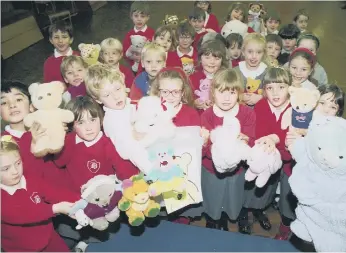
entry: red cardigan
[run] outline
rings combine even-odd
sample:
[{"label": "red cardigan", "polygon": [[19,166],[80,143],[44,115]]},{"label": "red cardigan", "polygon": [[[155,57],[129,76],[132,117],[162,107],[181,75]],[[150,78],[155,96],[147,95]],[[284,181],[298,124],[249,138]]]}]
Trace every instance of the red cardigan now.
[{"label": "red cardigan", "polygon": [[173,119],[173,123],[178,127],[191,126],[201,126],[201,121],[200,116],[196,109],[193,108],[185,104],[183,104],[181,109],[176,115]]},{"label": "red cardigan", "polygon": [[221,30],[220,29],[219,24],[217,18],[214,14],[210,13],[209,14],[209,18],[207,22],[207,24],[205,24],[204,28],[209,28],[214,30],[215,32],[220,33]]}]

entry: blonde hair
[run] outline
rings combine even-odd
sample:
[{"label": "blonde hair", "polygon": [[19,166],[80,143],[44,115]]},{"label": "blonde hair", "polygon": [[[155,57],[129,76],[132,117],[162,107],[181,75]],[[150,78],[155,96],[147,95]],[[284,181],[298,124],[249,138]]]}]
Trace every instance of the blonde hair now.
[{"label": "blonde hair", "polygon": [[243,53],[247,45],[251,42],[255,42],[261,45],[262,45],[264,53],[262,59],[260,60],[266,64],[266,65],[270,66],[270,61],[267,55],[266,39],[261,35],[257,33],[251,33],[247,35],[246,35],[243,42],[242,49],[242,51]]},{"label": "blonde hair", "polygon": [[156,38],[162,35],[163,36],[165,36],[167,32],[170,34],[171,39],[172,43],[170,49],[169,47],[169,51],[174,51],[178,45],[176,35],[174,31],[170,25],[162,25],[164,26],[160,26],[155,32],[154,36],[154,40],[156,40]]},{"label": "blonde hair", "polygon": [[68,56],[64,57],[64,58],[60,66],[60,70],[63,77],[66,77],[66,73],[68,68],[74,63],[76,63],[83,67],[84,69],[88,68],[88,64],[79,56],[71,55],[72,56]]},{"label": "blonde hair", "polygon": [[159,55],[165,62],[166,60],[166,53],[163,47],[162,47],[158,45],[153,42],[149,42],[151,43],[146,44],[143,49],[141,54],[141,58],[142,60],[149,54],[153,52],[155,52],[159,53]]},{"label": "blonde hair", "polygon": [[85,79],[85,83],[87,92],[92,98],[96,100],[99,99],[100,94],[99,93],[100,91],[103,87],[104,83],[109,82],[109,83],[118,82],[124,85],[125,87],[124,76],[121,72],[112,69],[102,64],[98,64],[90,67],[88,69]]},{"label": "blonde hair", "polygon": [[11,135],[3,135],[5,136],[1,136],[0,147],[0,153],[1,155],[6,153],[13,152],[19,152],[19,147],[17,143]]},{"label": "blonde hair", "polygon": [[117,39],[113,38],[107,38],[102,41],[100,45],[101,47],[100,55],[102,60],[104,60],[103,57],[104,51],[109,50],[114,50],[121,54],[123,53],[123,46],[121,42]]},{"label": "blonde hair", "polygon": [[233,3],[228,9],[227,15],[225,19],[226,23],[227,22],[231,21],[231,14],[233,10],[238,10],[242,11],[243,16],[243,20],[240,20],[240,21],[245,23],[247,21],[247,17],[248,9],[246,5],[245,7],[245,4],[238,2],[237,3]]},{"label": "blonde hair", "polygon": [[156,77],[153,82],[152,87],[151,85],[150,95],[156,96],[160,96],[160,80],[165,79],[178,79],[182,81],[182,103],[186,104],[192,107],[194,107],[194,103],[191,86],[190,85],[189,80],[186,76],[186,75],[181,68],[175,67],[171,67],[173,68],[169,68],[161,70]]},{"label": "blonde hair", "polygon": [[273,83],[283,83],[289,85],[287,86],[291,86],[292,80],[291,73],[290,75],[289,71],[281,67],[269,67],[267,70],[265,75],[264,75],[262,83],[264,92],[263,94],[266,98],[266,85]]},{"label": "blonde hair", "polygon": [[238,101],[241,101],[244,91],[244,87],[242,78],[238,71],[237,71],[233,69],[221,69],[215,74],[212,80],[211,87],[211,96],[213,101],[215,101],[215,91],[217,90],[221,92],[223,92],[227,90],[237,91],[238,95]]}]

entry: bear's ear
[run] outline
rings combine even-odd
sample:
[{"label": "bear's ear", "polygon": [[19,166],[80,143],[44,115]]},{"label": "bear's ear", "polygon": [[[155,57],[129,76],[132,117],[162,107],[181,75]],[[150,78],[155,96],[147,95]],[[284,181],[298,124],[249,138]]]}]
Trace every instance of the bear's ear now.
[{"label": "bear's ear", "polygon": [[313,90],[312,93],[314,96],[317,102],[320,98],[320,94],[319,90],[315,89],[317,90]]},{"label": "bear's ear", "polygon": [[63,83],[59,81],[52,81],[50,84],[53,86],[55,90],[59,92],[59,94],[63,94],[64,93],[65,87],[64,83]]},{"label": "bear's ear", "polygon": [[78,48],[81,52],[82,51],[85,45],[84,43],[80,43],[78,46]]},{"label": "bear's ear", "polygon": [[254,3],[250,3],[248,8],[250,9],[252,6],[253,4],[254,6]]},{"label": "bear's ear", "polygon": [[288,88],[288,91],[290,95],[291,96],[295,94],[293,93],[296,93],[299,88],[298,88],[291,86]]},{"label": "bear's ear", "polygon": [[28,90],[31,96],[33,96],[37,90],[40,84],[41,83],[33,83],[29,86]]},{"label": "bear's ear", "polygon": [[94,46],[99,52],[101,49],[101,48],[100,44],[95,44]]}]

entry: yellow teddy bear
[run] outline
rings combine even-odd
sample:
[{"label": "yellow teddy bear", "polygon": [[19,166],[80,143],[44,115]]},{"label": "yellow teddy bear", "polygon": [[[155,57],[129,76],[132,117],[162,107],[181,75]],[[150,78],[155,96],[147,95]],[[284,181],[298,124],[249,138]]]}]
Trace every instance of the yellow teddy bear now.
[{"label": "yellow teddy bear", "polygon": [[253,78],[247,78],[246,88],[246,92],[249,93],[258,93],[256,94],[262,95],[263,91],[264,90],[259,88],[261,84],[261,80],[251,79]]},{"label": "yellow teddy bear", "polygon": [[98,44],[86,44],[82,43],[78,45],[78,47],[81,53],[81,56],[86,63],[90,66],[97,64],[101,64],[100,63],[98,60],[101,48],[102,47]]}]

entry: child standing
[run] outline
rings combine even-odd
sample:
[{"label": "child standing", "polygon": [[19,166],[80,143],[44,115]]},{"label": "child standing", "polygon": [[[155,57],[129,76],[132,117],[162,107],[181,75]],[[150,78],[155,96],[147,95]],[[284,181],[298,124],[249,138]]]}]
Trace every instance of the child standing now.
[{"label": "child standing", "polygon": [[282,66],[288,62],[289,55],[290,55],[292,51],[296,48],[296,44],[297,40],[301,33],[299,29],[296,25],[292,24],[288,24],[288,25],[283,26],[279,31],[278,35],[282,38],[283,43],[283,47],[281,51],[281,53],[278,58],[279,64]]},{"label": "child standing", "polygon": [[297,14],[294,16],[293,20],[293,24],[295,24],[299,29],[301,33],[305,33],[307,31],[309,16],[306,10],[302,9],[300,10],[298,10]]},{"label": "child standing", "polygon": [[219,24],[217,18],[214,14],[211,13],[212,9],[211,2],[209,1],[195,1],[194,6],[197,7],[198,7],[205,11],[206,16],[204,24],[204,28],[207,29],[211,29],[218,33],[220,33],[220,29]]},{"label": "child standing", "polygon": [[243,38],[240,34],[236,33],[232,33],[228,35],[226,39],[227,43],[227,50],[229,61],[229,66],[230,68],[234,68],[238,66],[240,61],[241,61],[241,50],[243,43]]},{"label": "child standing", "polygon": [[281,19],[279,15],[276,11],[272,10],[268,10],[268,11],[263,19],[263,23],[264,27],[262,27],[262,30],[261,35],[265,36],[264,37],[270,34],[278,34],[279,32],[279,30],[278,29],[281,23]]},{"label": "child standing", "polygon": [[[247,23],[247,15],[248,11],[246,6],[242,3],[238,2],[236,3],[234,3],[229,7],[227,16],[226,17],[225,21],[226,23],[232,20],[238,20],[244,23]],[[250,27],[249,26],[247,32],[250,33],[254,33],[255,31]]]},{"label": "child standing", "polygon": [[189,17],[189,23],[191,24],[195,31],[195,35],[193,45],[193,46],[197,51],[197,46],[200,39],[208,32],[204,27],[205,19],[206,19],[206,15],[205,11],[200,8],[196,7],[190,12]]},{"label": "child standing", "polygon": [[120,61],[123,55],[123,47],[121,43],[118,39],[112,38],[108,38],[104,40],[103,40],[100,45],[101,47],[100,56],[104,63],[111,68],[124,74],[125,78],[125,84],[127,88],[131,88],[131,86],[134,80],[134,75],[132,71],[128,68],[120,63]]},{"label": "child standing", "polygon": [[282,40],[280,36],[276,34],[269,34],[264,38],[266,39],[267,51],[267,55],[269,59],[271,67],[276,67],[279,65],[278,58],[282,49],[283,43],[282,45]]},{"label": "child standing", "polygon": [[[240,166],[234,171],[230,173],[219,174],[214,167],[210,149],[211,143],[209,140],[204,149],[205,154],[202,163],[202,183],[203,205],[204,212],[208,215],[207,222],[207,227],[213,228],[218,227],[228,231],[228,219],[235,220],[239,217],[245,216],[241,211],[244,200],[244,193],[245,173],[244,169]],[[241,127],[241,133],[239,137],[243,141],[248,142],[252,147],[255,137],[255,126],[256,116],[253,110],[239,103],[242,94],[244,90],[242,81],[239,73],[232,69],[226,69],[218,71],[213,79],[211,91],[214,105],[206,110],[201,116],[201,123],[204,128],[210,131],[223,124],[223,117],[227,115],[233,115],[239,120]],[[244,225],[239,223],[240,228]],[[222,216],[224,211],[226,215]]]},{"label": "child standing", "polygon": [[63,82],[64,81],[60,70],[60,66],[64,57],[72,55],[80,55],[78,51],[73,51],[70,46],[73,41],[73,32],[72,27],[68,25],[62,21],[57,23],[50,26],[49,31],[49,39],[50,43],[54,46],[54,55],[48,57],[44,64],[43,68],[44,82],[59,81]]}]

